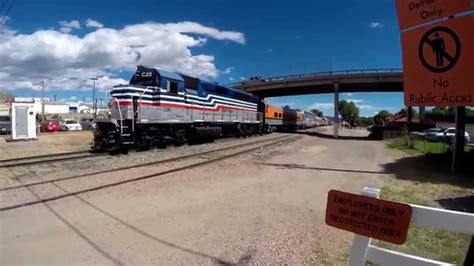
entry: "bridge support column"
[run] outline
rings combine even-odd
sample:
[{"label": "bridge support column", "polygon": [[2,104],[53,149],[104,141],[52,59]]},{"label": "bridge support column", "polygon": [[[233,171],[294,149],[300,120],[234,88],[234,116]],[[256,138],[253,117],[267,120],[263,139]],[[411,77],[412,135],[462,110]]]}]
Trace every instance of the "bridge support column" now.
[{"label": "bridge support column", "polygon": [[425,108],[424,106],[420,106],[419,109],[419,120],[422,125],[425,123],[425,117],[426,111],[425,113]]},{"label": "bridge support column", "polygon": [[339,83],[335,82],[337,83],[334,83],[334,121],[333,125],[334,129],[334,137],[338,139],[339,123]]}]

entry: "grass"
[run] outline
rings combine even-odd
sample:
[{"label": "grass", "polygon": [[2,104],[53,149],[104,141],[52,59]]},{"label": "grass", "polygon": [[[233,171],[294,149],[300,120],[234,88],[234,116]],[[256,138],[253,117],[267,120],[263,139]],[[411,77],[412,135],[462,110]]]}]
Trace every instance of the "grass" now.
[{"label": "grass", "polygon": [[[405,151],[413,155],[413,150],[415,153],[434,154],[440,154],[445,153],[449,151],[449,145],[443,142],[432,142],[424,140],[410,139],[407,135],[402,137],[396,138],[392,140],[388,143],[389,147],[400,149]],[[474,146],[465,146],[465,152],[469,152],[474,151]]]},{"label": "grass", "polygon": [[[470,235],[454,233],[446,230],[440,230],[424,227],[413,226],[409,228],[407,240],[403,245],[397,245],[375,240],[375,245],[397,251],[450,263],[458,265],[462,265],[464,259],[471,239]],[[458,193],[460,188],[456,186],[448,185],[436,185],[428,183],[419,183],[414,185],[410,182],[406,182],[402,183],[396,180],[391,180],[387,185],[382,188],[381,198],[391,200],[427,206],[438,207],[432,198],[437,198],[439,194],[454,193]]]}]

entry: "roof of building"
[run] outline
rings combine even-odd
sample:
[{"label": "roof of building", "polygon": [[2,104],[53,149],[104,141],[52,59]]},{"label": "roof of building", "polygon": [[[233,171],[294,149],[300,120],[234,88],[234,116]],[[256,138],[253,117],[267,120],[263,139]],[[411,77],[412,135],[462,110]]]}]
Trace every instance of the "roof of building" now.
[{"label": "roof of building", "polygon": [[45,101],[45,105],[59,105],[57,106],[62,105],[64,105],[69,107],[69,104],[64,102],[56,101]]}]

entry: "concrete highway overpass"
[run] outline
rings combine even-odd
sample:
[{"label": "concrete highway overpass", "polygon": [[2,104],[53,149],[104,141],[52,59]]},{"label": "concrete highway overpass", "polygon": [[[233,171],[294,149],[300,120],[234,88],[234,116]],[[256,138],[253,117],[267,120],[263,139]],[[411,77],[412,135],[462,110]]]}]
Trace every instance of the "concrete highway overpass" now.
[{"label": "concrete highway overpass", "polygon": [[[353,93],[368,92],[403,92],[403,73],[402,69],[368,69],[366,70],[333,71],[305,74],[281,76],[277,77],[267,78],[252,79],[238,83],[228,85],[239,88],[257,95],[263,98],[270,97],[289,96],[311,94],[317,94],[334,93],[334,117],[338,117],[339,110],[339,93],[344,93],[349,92]],[[337,119],[334,124],[334,136],[338,138],[338,132],[339,122]],[[420,108],[419,116],[421,120],[425,113],[424,108]],[[412,107],[408,107],[408,112],[411,114]]]},{"label": "concrete highway overpass", "polygon": [[237,87],[260,96],[261,97],[270,97],[328,93],[343,92],[350,92],[354,93],[361,92],[403,92],[403,73],[401,69],[371,69],[369,70],[360,70],[334,71],[305,74],[274,77],[270,78],[254,79],[232,84],[229,86]]}]

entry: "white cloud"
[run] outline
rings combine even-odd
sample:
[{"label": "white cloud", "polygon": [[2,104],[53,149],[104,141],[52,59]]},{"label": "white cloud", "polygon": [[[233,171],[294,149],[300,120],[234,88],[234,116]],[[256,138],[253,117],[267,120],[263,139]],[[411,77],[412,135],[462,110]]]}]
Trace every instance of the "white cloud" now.
[{"label": "white cloud", "polygon": [[357,99],[347,98],[349,99],[344,99],[348,102],[353,102],[357,104],[357,103],[361,103],[365,101],[362,99]]},{"label": "white cloud", "polygon": [[241,80],[246,80],[246,78],[244,77],[240,77]]},{"label": "white cloud", "polygon": [[274,50],[270,48],[266,51],[269,53],[272,53],[273,51]]},{"label": "white cloud", "polygon": [[81,29],[81,26],[79,21],[77,20],[73,20],[69,21],[61,21],[57,22],[63,27],[66,27],[76,29]]},{"label": "white cloud", "polygon": [[234,81],[236,80],[232,77],[229,77],[229,81],[233,82]]},{"label": "white cloud", "polygon": [[383,26],[383,24],[379,22],[370,22],[369,25],[370,28],[382,28]]},{"label": "white cloud", "polygon": [[334,103],[330,102],[325,102],[319,103],[321,102],[316,102],[307,107],[307,109],[311,110],[312,109],[327,110],[334,110]]},{"label": "white cloud", "polygon": [[343,95],[348,96],[353,96],[353,93],[343,93]]},{"label": "white cloud", "polygon": [[357,107],[361,110],[369,110],[367,111],[378,109],[380,108],[369,105],[357,105]]},{"label": "white cloud", "polygon": [[288,101],[283,99],[283,102],[281,99],[275,98],[267,98],[267,103],[271,104],[272,105],[281,107],[284,106],[290,106],[292,108],[296,108],[296,104],[297,105],[295,101]]},{"label": "white cloud", "polygon": [[79,21],[77,20],[74,20],[70,21],[60,21],[57,23],[61,25],[61,26],[59,30],[60,32],[65,33],[69,33],[74,29],[81,29],[81,26]]},{"label": "white cloud", "polygon": [[90,18],[85,21],[84,22],[86,26],[86,27],[93,28],[103,28],[104,26],[105,25],[97,21]]},{"label": "white cloud", "polygon": [[[208,38],[231,41],[242,44],[246,42],[243,34],[239,32],[223,31],[192,22],[184,22],[163,24],[159,23],[149,22],[140,24],[128,25],[120,29],[104,28],[97,29],[82,36],[78,36],[58,30],[39,30],[30,34],[21,34],[5,28],[0,28],[0,73],[0,89],[11,89],[20,88],[41,89],[35,85],[41,80],[45,80],[49,89],[75,90],[86,87],[89,78],[95,76],[101,77],[95,85],[101,89],[127,81],[117,77],[116,73],[123,71],[134,71],[137,64],[151,66],[171,70],[177,70],[181,72],[206,78],[216,78],[220,72],[216,67],[214,61],[214,56],[206,54],[193,54],[191,49],[205,44]],[[81,23],[74,21],[64,21],[65,28],[79,28]],[[223,71],[231,72],[231,68]]]},{"label": "white cloud", "polygon": [[221,73],[225,75],[230,74],[233,70],[235,68],[231,67],[227,67],[226,69],[221,72]]},{"label": "white cloud", "polygon": [[72,28],[66,27],[60,27],[59,31],[63,33],[70,33],[72,30]]},{"label": "white cloud", "polygon": [[360,110],[364,110],[368,112],[375,111],[379,112],[377,111],[383,110],[387,110],[392,112],[396,112],[397,108],[393,106],[384,106],[384,107],[368,105],[358,105],[358,107]]}]

